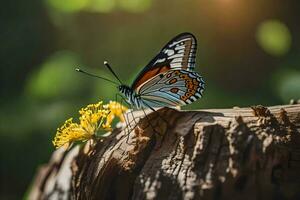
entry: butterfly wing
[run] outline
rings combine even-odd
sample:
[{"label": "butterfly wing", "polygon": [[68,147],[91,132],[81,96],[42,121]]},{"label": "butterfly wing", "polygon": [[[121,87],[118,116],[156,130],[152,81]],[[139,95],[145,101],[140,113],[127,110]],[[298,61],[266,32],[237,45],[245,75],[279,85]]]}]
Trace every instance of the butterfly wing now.
[{"label": "butterfly wing", "polygon": [[193,71],[195,66],[195,62],[197,43],[196,38],[190,33],[181,33],[174,38],[165,45],[162,49],[146,66],[139,74],[133,83],[131,87],[134,89],[138,88],[142,84],[149,79],[157,75],[157,74],[165,72],[171,69],[183,69],[189,71]]},{"label": "butterfly wing", "polygon": [[170,70],[166,72],[159,74],[152,78],[147,81],[138,88],[135,92],[140,96],[143,103],[149,107],[165,107],[180,106],[192,103],[202,96],[204,88],[204,82],[201,76],[197,72],[193,72],[185,70]]}]

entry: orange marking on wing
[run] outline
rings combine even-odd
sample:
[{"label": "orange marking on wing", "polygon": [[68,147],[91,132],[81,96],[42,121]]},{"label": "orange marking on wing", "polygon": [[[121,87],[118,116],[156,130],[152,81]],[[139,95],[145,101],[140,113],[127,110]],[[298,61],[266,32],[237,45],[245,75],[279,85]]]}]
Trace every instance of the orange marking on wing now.
[{"label": "orange marking on wing", "polygon": [[198,85],[200,83],[196,80],[198,79],[193,79],[193,83],[196,85]]},{"label": "orange marking on wing", "polygon": [[188,79],[184,82],[187,84],[193,84],[193,81],[190,79]]},{"label": "orange marking on wing", "polygon": [[167,66],[165,66],[163,67],[155,68],[151,70],[150,70],[143,75],[143,77],[141,77],[137,83],[133,86],[133,89],[136,89],[137,88],[146,81],[157,75],[157,74],[165,72],[169,70],[171,68]]},{"label": "orange marking on wing", "polygon": [[181,100],[185,101],[189,98],[186,96],[181,96],[181,98],[180,96]]},{"label": "orange marking on wing", "polygon": [[189,90],[187,91],[193,95],[195,94],[195,90],[191,89],[187,89]]},{"label": "orange marking on wing", "polygon": [[177,70],[175,71],[174,72],[175,77],[176,75],[180,75],[180,74],[179,70]]},{"label": "orange marking on wing", "polygon": [[194,94],[192,94],[188,92],[186,92],[185,95],[188,99],[189,98]]},{"label": "orange marking on wing", "polygon": [[183,79],[189,79],[189,76],[185,74],[180,74],[179,77]]},{"label": "orange marking on wing", "polygon": [[172,93],[176,93],[180,90],[177,88],[171,88],[170,92],[171,91]]},{"label": "orange marking on wing", "polygon": [[194,87],[194,85],[193,84],[189,84],[185,86],[189,89],[193,89]]},{"label": "orange marking on wing", "polygon": [[173,84],[177,82],[177,80],[178,79],[174,78],[170,80],[169,83],[169,84]]}]

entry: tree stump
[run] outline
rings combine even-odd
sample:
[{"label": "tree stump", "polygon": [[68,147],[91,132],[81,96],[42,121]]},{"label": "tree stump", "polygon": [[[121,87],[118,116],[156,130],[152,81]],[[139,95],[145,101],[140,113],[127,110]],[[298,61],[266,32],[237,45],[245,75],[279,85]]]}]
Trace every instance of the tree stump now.
[{"label": "tree stump", "polygon": [[[49,163],[38,170],[28,199],[172,199],[293,199],[300,199],[300,104],[268,107],[256,106],[249,108],[217,109],[193,111],[180,111],[168,108],[163,108],[140,119],[131,131],[116,129],[106,138],[88,142],[84,145],[75,147],[69,150],[59,149],[55,151]],[[140,111],[133,115],[143,115]]]}]

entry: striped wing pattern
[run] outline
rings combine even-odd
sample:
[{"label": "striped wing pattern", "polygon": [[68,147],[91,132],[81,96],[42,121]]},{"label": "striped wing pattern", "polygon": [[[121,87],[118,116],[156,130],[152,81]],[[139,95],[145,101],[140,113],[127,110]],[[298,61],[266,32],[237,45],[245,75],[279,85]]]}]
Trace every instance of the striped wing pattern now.
[{"label": "striped wing pattern", "polygon": [[133,83],[131,88],[135,89],[139,87],[143,82],[151,77],[164,72],[171,69],[184,69],[188,71],[193,71],[195,67],[195,63],[197,43],[196,39],[194,35],[190,33],[181,33],[175,37],[165,45],[157,55],[153,58],[139,74]]},{"label": "striped wing pattern", "polygon": [[189,71],[185,70],[170,70],[166,72],[159,74],[152,78],[147,81],[138,88],[135,92],[141,97],[141,101],[147,106],[154,107],[162,107],[166,106],[170,107],[175,106],[180,106],[189,104],[195,101],[202,96],[204,88],[204,82],[201,76],[196,72]]},{"label": "striped wing pattern", "polygon": [[160,55],[160,59],[158,59],[152,64],[155,65],[162,63],[164,66],[167,62],[171,69],[185,69],[189,71],[192,71],[195,67],[196,50],[197,46],[195,37],[192,34],[188,33],[184,33],[179,35],[172,40],[161,50]]}]

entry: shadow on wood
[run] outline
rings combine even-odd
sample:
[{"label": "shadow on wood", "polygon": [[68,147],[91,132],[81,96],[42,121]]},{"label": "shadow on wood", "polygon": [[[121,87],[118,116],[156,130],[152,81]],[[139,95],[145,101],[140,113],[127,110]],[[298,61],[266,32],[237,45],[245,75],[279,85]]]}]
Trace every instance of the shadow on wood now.
[{"label": "shadow on wood", "polygon": [[141,119],[131,131],[116,129],[107,139],[96,141],[90,141],[82,147],[77,146],[67,151],[60,149],[54,152],[52,157],[48,164],[41,167],[36,176],[29,199],[172,199],[300,199],[300,141],[299,137],[300,121],[300,104],[269,107],[257,106],[249,108],[220,109],[195,111],[180,111],[164,108]]}]

